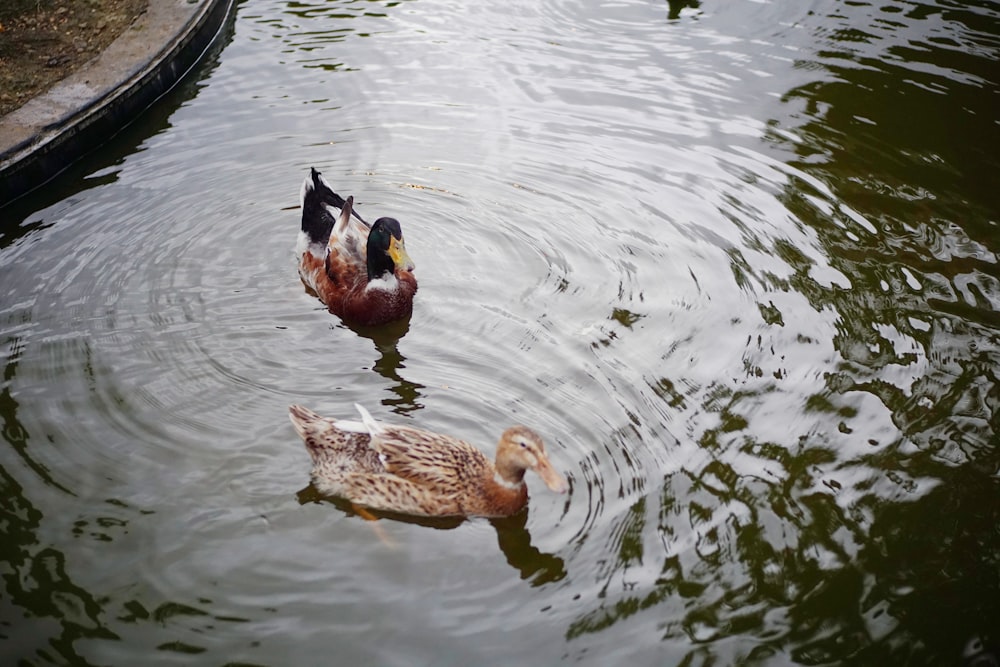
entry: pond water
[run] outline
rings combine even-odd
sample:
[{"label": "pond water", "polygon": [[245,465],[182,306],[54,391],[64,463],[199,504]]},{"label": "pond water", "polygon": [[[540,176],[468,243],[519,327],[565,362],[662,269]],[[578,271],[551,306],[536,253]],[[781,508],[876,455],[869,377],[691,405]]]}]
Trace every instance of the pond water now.
[{"label": "pond water", "polygon": [[[1000,629],[1000,156],[1000,6],[989,1],[610,2],[245,0],[207,60],[178,88],[118,137],[57,180],[0,211],[0,493],[0,660],[3,664],[480,665],[958,664]],[[452,433],[491,451],[502,428],[519,421],[537,429],[573,488],[559,497],[531,476],[529,511],[510,520],[424,525],[403,521],[367,522],[309,487],[309,458],[286,417],[290,402],[347,418],[357,401],[381,419]],[[299,185],[313,165],[364,214],[400,218],[420,285],[410,322],[365,332],[345,327],[302,288],[294,262]]]}]

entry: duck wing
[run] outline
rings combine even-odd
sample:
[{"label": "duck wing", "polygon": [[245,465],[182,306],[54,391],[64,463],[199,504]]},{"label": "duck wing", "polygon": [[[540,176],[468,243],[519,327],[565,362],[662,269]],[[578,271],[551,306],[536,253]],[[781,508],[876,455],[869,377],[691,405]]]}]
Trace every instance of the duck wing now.
[{"label": "duck wing", "polygon": [[356,406],[371,437],[370,445],[376,451],[386,472],[419,485],[431,487],[443,492],[455,492],[475,486],[486,476],[492,476],[494,468],[492,463],[474,446],[457,438],[410,427],[378,424],[361,405]]},{"label": "duck wing", "polygon": [[354,266],[356,271],[367,275],[367,239],[370,230],[352,218],[354,197],[350,195],[344,202],[337,221],[330,235],[328,243],[328,257],[339,255],[340,259]]},{"label": "duck wing", "polygon": [[385,435],[372,441],[387,472],[416,483],[441,489],[465,489],[477,486],[485,475],[492,476],[492,464],[478,449],[463,441],[430,432],[404,427],[390,427]]}]

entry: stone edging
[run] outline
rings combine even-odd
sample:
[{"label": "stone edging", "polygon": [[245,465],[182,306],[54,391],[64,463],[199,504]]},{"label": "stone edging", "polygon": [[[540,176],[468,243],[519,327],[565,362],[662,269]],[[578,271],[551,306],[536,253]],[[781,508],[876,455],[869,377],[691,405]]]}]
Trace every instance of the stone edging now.
[{"label": "stone edging", "polygon": [[217,36],[236,0],[151,0],[148,10],[98,57],[54,86],[50,91],[0,119],[0,207],[46,182],[125,127],[175,85],[200,59]]}]

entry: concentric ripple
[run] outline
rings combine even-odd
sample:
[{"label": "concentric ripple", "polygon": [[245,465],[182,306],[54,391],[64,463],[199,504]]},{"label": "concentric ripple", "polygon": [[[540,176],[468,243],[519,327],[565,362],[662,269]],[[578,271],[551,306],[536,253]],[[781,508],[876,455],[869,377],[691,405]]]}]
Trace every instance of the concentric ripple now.
[{"label": "concentric ripple", "polygon": [[[948,663],[997,611],[995,569],[998,306],[995,172],[994,54],[999,14],[989,2],[957,6],[899,3],[522,2],[251,0],[240,5],[230,40],[210,66],[167,101],[170,112],[139,127],[80,169],[86,176],[0,211],[2,485],[10,502],[2,557],[11,628],[29,628],[19,661],[57,650],[66,663],[122,664],[150,659],[251,664],[459,664]],[[309,484],[309,459],[286,419],[293,401],[333,417],[351,417],[358,402],[380,418],[451,433],[490,451],[505,426],[520,422],[539,430],[572,492],[556,496],[529,473],[530,512],[505,520],[365,522],[347,505],[322,499]],[[299,185],[313,165],[369,219],[389,214],[401,221],[420,284],[411,321],[376,330],[355,330],[339,322],[300,284],[294,264]]]}]

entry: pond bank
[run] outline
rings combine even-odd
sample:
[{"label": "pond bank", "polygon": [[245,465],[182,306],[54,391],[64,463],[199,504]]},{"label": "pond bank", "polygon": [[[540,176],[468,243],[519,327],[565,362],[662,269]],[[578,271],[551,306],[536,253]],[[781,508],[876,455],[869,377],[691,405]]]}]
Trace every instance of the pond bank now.
[{"label": "pond bank", "polygon": [[155,3],[97,57],[41,95],[29,101],[18,109],[0,118],[0,206],[15,199],[44,183],[128,124],[174,85],[197,62],[216,36],[232,6],[232,0],[201,0],[191,3]]}]

